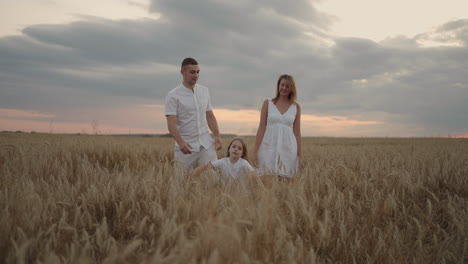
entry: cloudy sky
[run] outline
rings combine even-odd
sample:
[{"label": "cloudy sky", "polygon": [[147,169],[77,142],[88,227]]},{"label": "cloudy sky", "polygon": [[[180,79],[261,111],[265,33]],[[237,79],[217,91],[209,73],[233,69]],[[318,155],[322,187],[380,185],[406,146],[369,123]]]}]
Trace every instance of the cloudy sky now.
[{"label": "cloudy sky", "polygon": [[0,0],[0,130],[64,133],[167,133],[163,102],[166,94],[181,82],[180,63],[184,57],[194,57],[200,62],[201,74],[199,82],[210,89],[213,107],[222,133],[256,134],[262,100],[274,96],[277,77],[286,72],[296,78],[302,113],[302,132],[304,136],[349,136],[356,137],[379,136],[468,136],[468,0],[429,1],[425,0],[357,0],[353,1],[265,0],[100,0]]}]

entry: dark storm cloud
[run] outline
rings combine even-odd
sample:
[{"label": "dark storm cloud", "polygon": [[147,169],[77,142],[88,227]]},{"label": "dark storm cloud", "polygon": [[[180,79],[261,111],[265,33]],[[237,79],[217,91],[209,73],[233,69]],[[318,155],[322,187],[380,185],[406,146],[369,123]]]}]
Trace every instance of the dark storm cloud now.
[{"label": "dark storm cloud", "polygon": [[[169,87],[173,87],[180,77],[177,71],[172,74],[165,73],[158,76],[157,70],[153,75],[124,74],[101,79],[88,76],[69,74],[99,68],[155,62],[165,64],[178,65],[183,57],[194,56],[206,67],[203,72],[219,74],[220,78],[229,84],[207,79],[207,84],[218,84],[222,87],[229,86],[236,88],[227,90],[251,90],[252,86],[260,88],[272,76],[277,75],[276,64],[288,65],[290,49],[306,55],[312,47],[303,33],[307,26],[297,26],[299,22],[319,21],[314,15],[316,11],[308,2],[298,2],[295,8],[285,8],[280,1],[270,8],[264,3],[257,3],[252,7],[244,3],[214,5],[210,2],[184,3],[175,1],[157,2],[163,7],[162,14],[171,20],[127,20],[115,21],[93,18],[83,21],[59,25],[37,25],[24,28],[22,37],[0,39],[0,52],[10,59],[1,61],[0,65],[8,75],[2,81],[6,90],[22,81],[23,91],[29,93],[31,89],[41,92],[33,82],[44,80],[59,90],[63,87],[91,91],[101,94],[111,94],[146,97],[153,96],[160,104]],[[251,82],[249,86],[234,84],[239,81],[240,77]],[[40,105],[40,97],[35,98],[36,103]],[[295,11],[300,11],[298,17],[294,16]],[[16,86],[16,94],[22,93]],[[4,99],[12,104],[12,99]],[[67,100],[65,96],[58,101]]]},{"label": "dark storm cloud", "polygon": [[[2,108],[25,108],[43,111],[60,111],[62,107],[86,108],[133,104],[162,104],[166,93],[180,82],[179,64],[184,57],[193,56],[200,62],[202,71],[200,83],[210,87],[214,106],[235,109],[259,109],[262,99],[273,96],[277,77],[284,72],[296,76],[303,113],[322,115],[340,115],[364,120],[381,121],[392,125],[421,127],[424,136],[449,131],[456,133],[467,133],[468,69],[468,53],[466,47],[468,36],[468,20],[451,21],[430,32],[423,33],[413,38],[402,36],[387,39],[379,43],[360,38],[337,38],[327,34],[332,18],[320,12],[308,1],[216,1],[212,0],[190,1],[175,0],[168,1],[152,0],[149,11],[161,14],[161,19],[125,20],[109,20],[86,17],[81,21],[58,25],[36,25],[25,28],[22,36],[0,38],[0,104]],[[429,40],[445,43],[459,43],[458,47],[421,48],[418,43]]]},{"label": "dark storm cloud", "polygon": [[[5,37],[0,39],[0,52],[2,59],[0,63],[0,74],[3,93],[0,102],[4,107],[37,107],[43,105],[53,105],[62,104],[70,106],[82,106],[90,104],[105,104],[101,96],[112,95],[148,97],[163,97],[165,93],[162,89],[157,89],[157,85],[172,85],[171,78],[165,73],[156,70],[152,73],[126,73],[112,74],[112,68],[140,65],[143,70],[149,62],[157,62],[164,65],[173,53],[171,45],[159,43],[158,38],[151,37],[149,41],[146,37],[149,32],[145,30],[152,27],[157,22],[151,21],[144,23],[140,21],[119,21],[115,22],[101,20],[95,21],[78,22],[62,25],[39,25],[29,27],[23,30],[24,35],[19,37]],[[84,94],[80,101],[75,97],[70,97],[70,93]],[[167,33],[162,32],[156,35],[160,37]]]},{"label": "dark storm cloud", "polygon": [[421,35],[416,36],[416,39],[423,40],[429,40],[448,43],[461,42],[465,47],[468,42],[468,19],[460,19],[458,20],[451,21],[439,26],[434,32],[419,34]]},{"label": "dark storm cloud", "polygon": [[[91,63],[104,64],[123,64],[157,60],[161,62],[168,62],[169,58],[179,47],[175,42],[176,37],[172,36],[172,29],[156,20],[141,20],[135,21],[127,20],[113,21],[101,19],[92,19],[88,21],[84,21],[61,25],[38,25],[25,28],[22,32],[27,36],[47,44],[62,47],[71,51]],[[168,45],[168,43],[174,44],[176,45]]]},{"label": "dark storm cloud", "polygon": [[384,121],[391,122],[398,120],[401,126],[418,125],[428,135],[433,135],[455,130],[460,134],[466,133],[468,126],[468,107],[465,103],[468,99],[468,69],[467,65],[468,51],[465,47],[448,47],[416,48],[412,46],[408,48],[386,46],[388,40],[382,44],[360,39],[338,39],[333,49],[331,66],[334,78],[328,78],[319,82],[327,88],[315,92],[320,94],[316,99],[307,103],[309,109],[322,112],[353,116],[361,116],[367,113],[384,112],[398,118]]},{"label": "dark storm cloud", "polygon": [[[271,19],[271,15],[297,21],[306,24],[315,23],[319,28],[327,27],[329,22],[330,16],[320,12],[314,7],[310,1],[304,0],[294,0],[285,2],[280,0],[240,1],[229,1],[201,0],[196,2],[184,0],[151,0],[150,11],[161,13],[162,17],[176,24],[182,24],[189,28],[194,24],[213,28],[217,27],[242,32],[251,30],[257,27],[270,27],[264,22],[273,22],[272,27],[278,26],[283,27],[288,24],[280,24],[275,22],[275,18]],[[251,22],[257,22],[257,25]]]}]

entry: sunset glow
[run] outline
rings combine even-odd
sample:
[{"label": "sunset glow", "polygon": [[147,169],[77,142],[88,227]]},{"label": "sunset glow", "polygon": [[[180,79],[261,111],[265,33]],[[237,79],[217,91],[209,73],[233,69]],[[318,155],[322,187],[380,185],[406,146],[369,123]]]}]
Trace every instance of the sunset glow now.
[{"label": "sunset glow", "polygon": [[[32,131],[50,133],[119,134],[127,134],[131,133],[140,134],[163,134],[168,133],[165,126],[164,105],[144,105],[133,108],[121,108],[108,111],[105,109],[87,109],[74,112],[70,112],[77,116],[79,115],[96,117],[86,122],[64,122],[54,120],[55,115],[35,112],[30,110],[8,109],[0,109],[0,114],[1,120],[0,130],[9,131],[15,131],[19,130],[28,132]],[[260,111],[256,110],[234,110],[221,108],[213,109],[216,116],[222,134],[255,135],[257,130],[260,118]],[[318,135],[323,132],[330,133],[334,135],[351,127],[375,125],[383,124],[383,122],[375,121],[369,121],[353,120],[340,116],[322,116],[302,114],[301,118],[302,122],[302,134],[305,136],[311,136]],[[142,123],[148,119],[147,125],[139,128],[130,122],[140,121]],[[111,125],[117,120],[129,122],[128,125]],[[159,126],[150,127],[157,123]]]},{"label": "sunset glow", "polygon": [[13,118],[53,118],[54,116],[55,115],[45,113],[41,113],[36,111],[32,111],[16,109],[8,109],[2,108],[4,109],[0,109],[0,117]]}]

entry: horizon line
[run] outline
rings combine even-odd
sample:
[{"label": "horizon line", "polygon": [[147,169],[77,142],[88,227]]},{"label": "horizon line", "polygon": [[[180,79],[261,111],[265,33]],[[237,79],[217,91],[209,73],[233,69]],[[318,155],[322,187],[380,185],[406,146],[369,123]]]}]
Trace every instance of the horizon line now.
[{"label": "horizon line", "polygon": [[[82,133],[78,132],[74,133],[54,133],[30,131],[31,132],[18,130],[16,131],[5,131],[0,131],[0,134],[7,133],[19,133],[29,134],[62,135],[72,135],[95,136],[119,136],[126,137],[124,136],[133,137],[173,137],[168,133],[118,133],[114,134],[92,133]],[[302,138],[403,138],[456,138],[463,139],[468,138],[467,136],[463,136],[451,135],[450,134],[446,136],[414,136],[416,135],[408,136],[326,136],[322,135],[308,136],[302,136]],[[221,136],[228,137],[255,137],[255,134],[248,134],[242,135],[231,133],[222,133]]]}]

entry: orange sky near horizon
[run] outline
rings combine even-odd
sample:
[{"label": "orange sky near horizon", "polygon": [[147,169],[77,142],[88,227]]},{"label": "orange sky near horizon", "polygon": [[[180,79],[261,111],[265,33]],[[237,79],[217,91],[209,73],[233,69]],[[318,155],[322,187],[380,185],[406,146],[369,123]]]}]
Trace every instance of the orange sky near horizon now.
[{"label": "orange sky near horizon", "polygon": [[[0,131],[13,131],[74,134],[72,133],[90,134],[168,134],[163,105],[143,105],[129,109],[112,109],[108,110],[100,109],[102,119],[94,117],[86,122],[76,122],[54,121],[56,115],[51,113],[41,113],[36,111],[16,109],[0,109]],[[381,121],[365,120],[355,120],[340,116],[325,116],[301,114],[301,131],[303,136],[350,136],[359,137],[377,133],[385,123]],[[234,110],[218,108],[214,110],[222,134],[234,134],[244,136],[256,134],[260,116],[260,110]],[[88,109],[79,111],[86,116],[96,111],[96,109]],[[126,119],[133,124],[124,125]],[[468,137],[468,134],[455,136],[458,137]],[[411,137],[415,135],[399,135]],[[119,124],[114,120],[123,121]]]},{"label": "orange sky near horizon", "polygon": [[[7,131],[14,131],[56,133],[109,134],[126,134],[130,133],[141,134],[160,134],[167,133],[166,122],[164,115],[164,106],[160,105],[146,105],[132,109],[109,110],[113,113],[102,114],[101,117],[117,117],[121,120],[140,120],[141,125],[139,126],[134,123],[130,126],[121,125],[117,125],[111,120],[101,119],[94,117],[87,122],[68,122],[54,121],[56,114],[46,113],[41,113],[36,111],[15,109],[0,109],[0,130]],[[256,110],[234,110],[219,108],[214,110],[222,134],[255,135],[258,126],[260,115],[260,111]],[[334,134],[339,131],[352,127],[363,125],[376,125],[384,123],[377,121],[366,121],[352,120],[345,117],[337,116],[320,116],[304,114],[301,116],[302,122],[302,135],[307,136],[315,135],[314,130]],[[82,115],[88,115],[96,110],[82,110]],[[154,124],[153,128],[148,128],[149,124]]]}]

